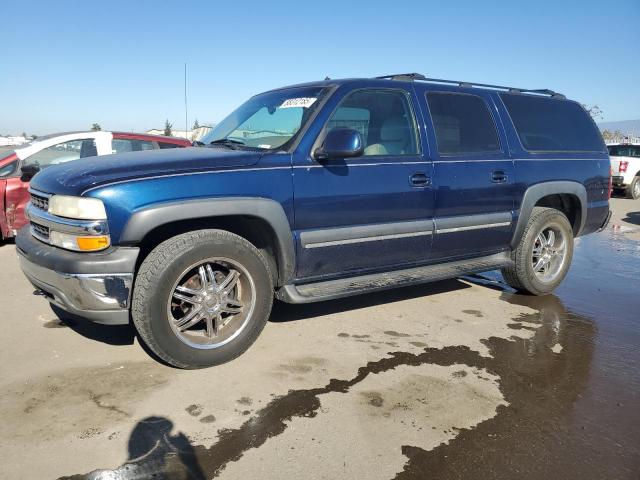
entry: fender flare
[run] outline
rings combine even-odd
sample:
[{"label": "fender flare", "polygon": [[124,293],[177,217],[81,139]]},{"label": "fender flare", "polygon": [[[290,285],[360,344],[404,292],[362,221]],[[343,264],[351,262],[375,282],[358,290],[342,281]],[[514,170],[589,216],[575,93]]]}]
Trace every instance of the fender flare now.
[{"label": "fender flare", "polygon": [[558,194],[571,194],[578,198],[580,205],[580,216],[578,220],[578,228],[575,232],[575,236],[579,236],[583,229],[586,221],[587,213],[587,195],[585,186],[579,182],[569,181],[551,181],[530,186],[525,192],[519,210],[518,217],[511,244],[511,247],[515,249],[521,240],[525,228],[534,207],[539,200],[549,195]]},{"label": "fender flare", "polygon": [[156,228],[177,221],[238,215],[258,218],[266,222],[273,229],[276,238],[277,260],[281,282],[285,282],[293,276],[295,265],[295,253],[292,232],[286,215],[280,203],[267,198],[245,197],[231,197],[229,198],[218,198],[187,200],[157,204],[149,206],[134,212],[127,221],[120,237],[120,242],[124,244],[137,244],[142,241],[147,234]]}]

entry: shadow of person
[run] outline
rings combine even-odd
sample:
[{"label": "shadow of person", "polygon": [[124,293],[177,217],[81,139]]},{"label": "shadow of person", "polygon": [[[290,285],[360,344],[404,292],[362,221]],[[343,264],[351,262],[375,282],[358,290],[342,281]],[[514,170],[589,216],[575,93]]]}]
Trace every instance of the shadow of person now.
[{"label": "shadow of person", "polygon": [[173,424],[168,418],[157,416],[150,416],[139,421],[131,432],[128,443],[128,460],[120,466],[112,470],[96,470],[87,474],[80,474],[62,478],[61,480],[103,480],[110,479],[133,480],[153,479],[162,480],[205,480],[206,477],[198,461],[194,448],[186,436],[181,431],[172,436]]},{"label": "shadow of person", "polygon": [[128,463],[135,465],[143,475],[157,475],[152,478],[185,478],[197,480],[204,480],[206,477],[199,464],[195,451],[188,438],[181,431],[172,436],[173,423],[165,417],[151,416],[139,421],[131,432],[128,443],[129,458]]}]

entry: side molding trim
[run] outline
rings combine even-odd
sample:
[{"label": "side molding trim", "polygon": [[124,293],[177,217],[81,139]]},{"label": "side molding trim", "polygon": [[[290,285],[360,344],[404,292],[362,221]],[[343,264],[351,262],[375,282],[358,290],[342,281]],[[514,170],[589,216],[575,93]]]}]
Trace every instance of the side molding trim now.
[{"label": "side molding trim", "polygon": [[502,227],[510,226],[512,223],[512,211],[500,212],[452,217],[443,217],[435,219],[436,235],[441,234],[452,233],[464,231]]},{"label": "side molding trim", "polygon": [[427,236],[433,233],[433,220],[426,220],[424,221],[411,221],[349,227],[342,227],[317,230],[304,231],[300,233],[300,241],[304,249],[308,249],[350,244],[422,236]]}]

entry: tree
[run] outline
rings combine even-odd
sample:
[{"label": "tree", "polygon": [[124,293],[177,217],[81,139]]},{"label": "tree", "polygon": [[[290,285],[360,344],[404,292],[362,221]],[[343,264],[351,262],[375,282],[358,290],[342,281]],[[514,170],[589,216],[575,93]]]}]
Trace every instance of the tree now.
[{"label": "tree", "polygon": [[590,105],[582,104],[585,109],[591,116],[594,120],[597,119],[603,119],[603,113],[601,109],[597,105],[593,105],[589,106]]},{"label": "tree", "polygon": [[166,119],[165,124],[164,131],[164,135],[167,136],[172,136],[172,124],[168,121],[170,120]]},{"label": "tree", "polygon": [[200,125],[197,119],[198,118],[196,118],[194,123],[192,127],[192,130],[196,130],[196,129],[200,128]]},{"label": "tree", "polygon": [[21,136],[26,139],[27,137],[27,136],[26,132],[22,132]]},{"label": "tree", "polygon": [[97,123],[93,123],[91,129],[91,131],[101,131],[101,126]]}]

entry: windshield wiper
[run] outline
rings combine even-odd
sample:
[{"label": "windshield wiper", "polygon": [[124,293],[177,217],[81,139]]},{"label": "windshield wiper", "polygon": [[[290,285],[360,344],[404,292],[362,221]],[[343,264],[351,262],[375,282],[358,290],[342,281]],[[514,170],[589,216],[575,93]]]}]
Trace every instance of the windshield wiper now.
[{"label": "windshield wiper", "polygon": [[233,139],[227,138],[224,138],[216,140],[210,142],[209,145],[223,145],[228,147],[232,149],[236,149],[236,145],[245,145],[245,143],[241,141]]}]

